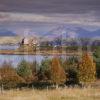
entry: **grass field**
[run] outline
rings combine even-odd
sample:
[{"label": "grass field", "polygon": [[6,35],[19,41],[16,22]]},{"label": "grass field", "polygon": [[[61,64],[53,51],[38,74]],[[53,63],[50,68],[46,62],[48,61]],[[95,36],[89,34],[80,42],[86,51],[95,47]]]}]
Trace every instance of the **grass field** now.
[{"label": "grass field", "polygon": [[1,94],[0,95],[0,100],[100,100],[100,88],[98,89],[88,89],[90,88],[86,89],[80,89],[76,88],[78,89],[74,88],[74,89],[69,88],[67,89],[63,89],[47,90],[20,90],[22,91],[16,90],[5,91]]}]

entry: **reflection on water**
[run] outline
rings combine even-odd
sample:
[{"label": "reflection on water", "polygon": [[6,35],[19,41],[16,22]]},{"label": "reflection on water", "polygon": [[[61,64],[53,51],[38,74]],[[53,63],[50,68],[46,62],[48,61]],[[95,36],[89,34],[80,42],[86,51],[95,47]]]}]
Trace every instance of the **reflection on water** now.
[{"label": "reflection on water", "polygon": [[0,66],[3,62],[7,61],[5,62],[11,62],[14,67],[16,67],[20,61],[24,60],[23,59],[29,62],[38,61],[36,62],[41,63],[42,60],[48,58],[50,59],[54,56],[50,56],[36,55],[0,55]]},{"label": "reflection on water", "polygon": [[44,59],[44,57],[40,55],[0,55],[0,63],[1,65],[4,61],[9,62],[11,62],[13,65],[14,66],[16,67],[19,62],[24,59],[25,60],[29,62],[37,61],[38,63],[42,62],[40,61]]},{"label": "reflection on water", "polygon": [[[22,61],[23,59],[29,62],[31,62],[36,61],[40,64],[42,60],[48,58],[50,59],[55,56],[51,55],[47,56],[39,55],[0,55],[0,65],[6,61],[7,62],[11,62],[14,67],[17,67],[18,63]],[[64,55],[62,55],[58,57],[66,58],[66,56]],[[69,57],[68,55],[67,58]]]}]

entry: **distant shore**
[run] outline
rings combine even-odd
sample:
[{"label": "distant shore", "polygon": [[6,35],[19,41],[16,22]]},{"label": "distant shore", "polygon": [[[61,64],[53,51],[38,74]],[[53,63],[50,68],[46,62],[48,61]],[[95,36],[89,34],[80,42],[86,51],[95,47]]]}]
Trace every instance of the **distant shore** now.
[{"label": "distant shore", "polygon": [[38,52],[39,51],[35,52],[25,52],[13,50],[0,50],[0,54],[3,55],[65,55],[70,56],[77,55],[75,56],[81,55],[77,52],[59,52],[55,51],[55,52],[44,51]]}]

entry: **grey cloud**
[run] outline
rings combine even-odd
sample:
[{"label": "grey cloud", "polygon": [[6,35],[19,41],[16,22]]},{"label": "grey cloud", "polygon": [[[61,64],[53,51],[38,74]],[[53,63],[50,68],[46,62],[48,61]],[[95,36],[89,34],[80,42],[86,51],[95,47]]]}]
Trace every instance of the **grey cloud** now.
[{"label": "grey cloud", "polygon": [[[0,16],[3,16],[0,18],[0,22],[4,23],[7,22],[5,23],[14,22],[12,23],[20,22],[18,23],[22,22],[20,23],[27,22],[25,23],[32,22],[46,23],[59,24],[79,24],[83,25],[100,26],[100,21],[99,17],[94,14],[93,12],[89,14],[88,13],[84,14],[40,14],[24,13],[13,13],[9,12],[11,13],[0,12]],[[5,16],[5,18],[2,17]]]},{"label": "grey cloud", "polygon": [[[0,23],[6,24],[13,23],[13,26],[16,23],[22,23],[24,22],[29,23],[42,23],[62,24],[76,24],[89,25],[100,26],[100,0],[0,0]],[[25,24],[23,25],[28,25],[26,24],[24,23]],[[1,13],[2,12],[4,13]],[[8,13],[5,13],[6,12]]]},{"label": "grey cloud", "polygon": [[99,13],[100,7],[100,0],[0,0],[0,11],[11,12],[21,12],[36,13],[85,13],[91,11],[93,11]]}]

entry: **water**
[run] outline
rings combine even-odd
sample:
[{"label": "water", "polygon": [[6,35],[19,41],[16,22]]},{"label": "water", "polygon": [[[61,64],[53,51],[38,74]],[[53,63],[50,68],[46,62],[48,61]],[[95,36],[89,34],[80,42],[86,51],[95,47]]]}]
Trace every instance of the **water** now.
[{"label": "water", "polygon": [[31,62],[36,61],[40,64],[42,60],[46,59],[46,58],[50,59],[54,56],[50,55],[48,56],[38,55],[0,55],[0,65],[2,65],[5,61],[8,62],[13,63],[11,64],[15,67],[17,67],[17,66],[23,59],[29,62]]},{"label": "water", "polygon": [[16,45],[0,45],[0,50],[14,50],[18,48],[20,46]]},{"label": "water", "polygon": [[[29,62],[31,62],[36,61],[40,64],[42,60],[48,58],[50,59],[54,56],[50,55],[49,56],[39,55],[4,55],[0,54],[0,66],[6,61],[7,62],[11,62],[14,67],[18,67],[17,66],[23,59]],[[17,46],[19,45],[0,45],[0,50],[13,50],[19,47]],[[59,56],[61,57],[65,57],[67,56],[61,55]]]},{"label": "water", "polygon": [[11,62],[14,67],[17,67],[18,63],[20,63],[23,59],[29,62],[37,61],[39,64],[42,60],[46,57],[44,57],[40,55],[0,55],[0,65],[6,61],[7,62]]},{"label": "water", "polygon": [[[6,60],[6,62],[10,62],[14,67],[18,67],[17,66],[23,59],[29,62],[37,61],[39,63],[46,57],[39,55],[4,55],[0,54],[0,65],[2,65]],[[16,45],[0,45],[0,50],[14,50],[18,48],[20,46]]]}]

